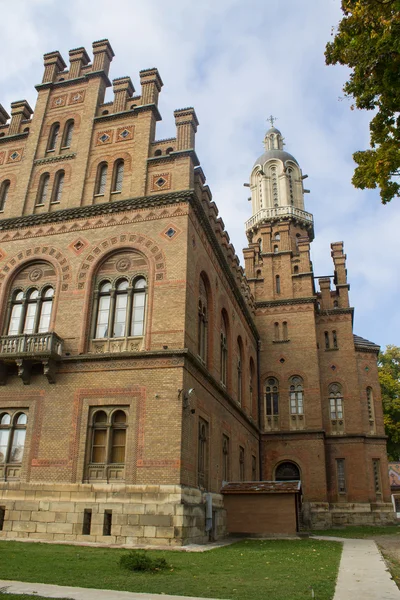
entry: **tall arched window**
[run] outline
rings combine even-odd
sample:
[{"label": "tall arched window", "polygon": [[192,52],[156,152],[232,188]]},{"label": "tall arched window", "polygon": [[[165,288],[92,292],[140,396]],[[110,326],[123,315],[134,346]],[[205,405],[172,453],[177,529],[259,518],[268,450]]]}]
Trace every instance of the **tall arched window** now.
[{"label": "tall arched window", "polygon": [[108,167],[107,163],[104,162],[99,164],[97,172],[95,194],[98,195],[104,195],[105,193],[106,184]]},{"label": "tall arched window", "polygon": [[265,387],[265,403],[266,415],[269,417],[279,416],[279,385],[277,379],[271,377],[266,380]]},{"label": "tall arched window", "polygon": [[208,303],[206,286],[203,278],[201,275],[199,283],[199,290],[198,313],[198,355],[205,364],[207,360],[207,353],[208,337],[207,335],[208,331],[207,327],[208,321]]},{"label": "tall arched window", "polygon": [[109,480],[122,478],[125,461],[126,451],[127,415],[125,411],[121,409],[112,407],[105,407],[97,410],[92,414],[90,424],[90,446],[88,459],[89,467],[88,479],[98,479]]},{"label": "tall arched window", "polygon": [[368,417],[371,425],[374,425],[373,424],[375,417],[374,410],[374,406],[373,391],[371,387],[367,387],[366,392],[367,397],[367,401]]},{"label": "tall arched window", "polygon": [[331,420],[343,420],[343,399],[342,388],[340,384],[336,383],[332,383],[329,387],[329,396],[330,412],[330,416]]},{"label": "tall arched window", "polygon": [[13,465],[20,464],[22,461],[24,451],[26,432],[27,420],[27,416],[24,412],[16,411],[17,412],[8,411],[0,413],[0,464],[5,465]]},{"label": "tall arched window", "polygon": [[64,184],[65,174],[64,170],[61,170],[56,173],[54,186],[53,193],[51,201],[52,204],[59,203],[60,203],[62,197],[62,193]]},{"label": "tall arched window", "polygon": [[225,387],[227,384],[227,380],[228,358],[228,351],[227,328],[226,316],[222,312],[221,317],[220,344],[220,372],[221,382]]},{"label": "tall arched window", "polygon": [[275,278],[276,286],[276,293],[279,294],[281,293],[281,289],[280,276],[278,275],[277,274]]},{"label": "tall arched window", "polygon": [[242,404],[243,390],[243,375],[242,371],[243,359],[243,350],[241,338],[239,337],[237,340],[237,400],[240,405]]},{"label": "tall arched window", "polygon": [[118,279],[114,282],[106,281],[101,281],[98,287],[98,291],[95,297],[96,309],[96,325],[94,335],[95,339],[106,338],[112,338],[133,337],[142,336],[144,332],[145,313],[147,284],[144,277],[140,277],[133,280],[123,279]]},{"label": "tall arched window", "polygon": [[255,367],[254,362],[251,356],[249,366],[249,408],[253,417],[253,418],[257,418],[257,405],[256,401],[257,395],[257,386],[255,378]]},{"label": "tall arched window", "polygon": [[113,179],[112,190],[114,192],[121,192],[122,190],[123,179],[124,173],[124,162],[122,159],[115,162],[114,167]]},{"label": "tall arched window", "polygon": [[302,415],[304,412],[304,396],[303,381],[301,377],[297,376],[291,377],[289,382],[290,384],[289,392],[290,396],[290,413],[293,415]]},{"label": "tall arched window", "polygon": [[11,335],[39,333],[45,333],[49,331],[54,291],[53,287],[49,286],[40,291],[35,288],[29,288],[26,292],[17,289],[13,293],[11,303],[11,308],[7,334]]},{"label": "tall arched window", "polygon": [[241,481],[245,481],[245,451],[244,447],[240,446],[239,447],[239,480]]},{"label": "tall arched window", "polygon": [[198,487],[208,489],[208,423],[200,417],[199,419],[198,428]]},{"label": "tall arched window", "polygon": [[53,151],[55,150],[59,134],[60,128],[60,123],[57,122],[52,125],[50,132],[48,144],[47,151]]},{"label": "tall arched window", "polygon": [[74,120],[68,120],[65,126],[64,131],[62,143],[62,148],[68,148],[71,146],[72,138],[74,127]]},{"label": "tall arched window", "polygon": [[0,211],[3,211],[6,203],[10,187],[10,180],[5,180],[1,183],[0,190]]},{"label": "tall arched window", "polygon": [[48,193],[50,177],[49,173],[43,173],[40,178],[38,192],[36,200],[36,205],[39,206],[44,205],[46,201]]},{"label": "tall arched window", "polygon": [[229,481],[230,463],[230,456],[229,449],[230,441],[228,436],[223,435],[222,446],[222,481]]}]

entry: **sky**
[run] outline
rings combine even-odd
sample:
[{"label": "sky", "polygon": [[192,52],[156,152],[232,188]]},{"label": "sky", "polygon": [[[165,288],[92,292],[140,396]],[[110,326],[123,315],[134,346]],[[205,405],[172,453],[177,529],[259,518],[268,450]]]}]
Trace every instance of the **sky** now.
[{"label": "sky", "polygon": [[[351,109],[351,100],[343,97],[342,87],[349,74],[347,67],[324,65],[324,49],[341,17],[340,0],[204,0],[195,3],[188,0],[117,0],[70,0],[64,3],[57,0],[0,0],[1,15],[0,28],[3,67],[0,72],[0,102],[8,112],[12,100],[27,99],[33,108],[36,100],[34,85],[42,80],[44,53],[58,49],[68,63],[68,50],[83,45],[90,55],[92,41],[108,37],[116,55],[111,66],[110,79],[129,75],[140,94],[139,70],[156,66],[164,82],[159,104],[162,119],[157,128],[157,139],[175,136],[173,109],[194,106],[200,123],[196,137],[196,151],[224,223],[243,265],[242,249],[247,245],[244,223],[251,215],[247,183],[254,162],[263,151],[263,138],[269,126],[267,119],[271,114],[278,119],[275,124],[285,138],[285,149],[296,157],[304,174],[309,176],[305,183],[311,193],[305,196],[306,210],[314,215],[316,237],[311,247],[315,276],[333,274],[330,252],[330,242],[345,241],[351,306],[355,306],[354,332],[384,347],[388,344],[400,345],[400,280],[399,273],[400,203],[398,199],[385,206],[381,204],[378,190],[359,191],[352,187],[353,151],[368,148],[371,113]],[[109,90],[106,100],[113,98]]]}]

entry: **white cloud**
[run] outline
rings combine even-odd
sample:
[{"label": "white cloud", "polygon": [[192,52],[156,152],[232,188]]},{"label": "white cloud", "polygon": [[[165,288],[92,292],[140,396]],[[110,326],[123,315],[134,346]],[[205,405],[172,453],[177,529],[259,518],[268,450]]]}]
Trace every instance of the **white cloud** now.
[{"label": "white cloud", "polygon": [[[286,138],[286,149],[294,155],[309,178],[306,183],[312,193],[306,197],[307,209],[314,213],[317,235],[312,252],[316,275],[331,273],[330,242],[345,240],[352,300],[356,307],[356,331],[383,344],[400,344],[400,310],[398,306],[398,238],[400,214],[397,201],[386,207],[380,205],[378,192],[361,192],[353,189],[350,182],[354,166],[351,156],[354,151],[367,146],[369,114],[351,111],[349,100],[338,101],[348,70],[342,67],[325,67],[323,54],[326,42],[330,40],[331,28],[341,17],[339,0],[327,2],[312,0],[277,2],[250,0],[245,4],[236,0],[204,0],[200,3],[189,3],[184,0],[157,1],[121,0],[113,7],[108,0],[72,0],[67,4],[54,0],[20,0],[3,5],[0,32],[5,68],[0,73],[1,101],[7,110],[11,101],[25,97],[33,104],[35,100],[33,85],[41,80],[42,71],[41,54],[58,48],[67,61],[69,48],[85,45],[90,55],[92,41],[108,36],[116,54],[111,69],[111,78],[129,74],[139,89],[138,70],[157,65],[165,84],[159,103],[163,119],[158,128],[158,137],[174,135],[173,109],[193,104],[201,125],[197,135],[197,151],[222,217],[239,256],[245,243],[244,222],[251,214],[247,188],[243,188],[255,159],[263,152],[262,141],[270,112],[279,118],[277,124]],[[10,23],[18,23],[18,37]]]}]

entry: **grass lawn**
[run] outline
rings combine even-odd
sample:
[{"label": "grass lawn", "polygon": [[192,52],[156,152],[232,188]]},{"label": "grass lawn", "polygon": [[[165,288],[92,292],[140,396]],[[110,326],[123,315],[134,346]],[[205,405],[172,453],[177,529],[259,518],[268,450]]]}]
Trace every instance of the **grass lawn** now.
[{"label": "grass lawn", "polygon": [[357,538],[368,539],[376,536],[389,535],[400,535],[400,525],[394,525],[390,526],[363,526],[365,527],[358,526],[334,529],[314,531],[309,532],[313,535],[330,536],[348,538]]},{"label": "grass lawn", "polygon": [[170,566],[168,571],[146,574],[129,572],[118,567],[119,557],[129,550],[32,543],[0,542],[0,552],[1,578],[32,582],[140,592],[220,598],[236,600],[258,600],[269,597],[275,600],[303,600],[311,598],[311,586],[317,600],[332,600],[342,548],[340,543],[304,539],[300,540],[245,540],[229,546],[199,553],[161,551],[151,551],[152,556],[164,557]]},{"label": "grass lawn", "polygon": [[[42,597],[35,595],[31,595],[21,594],[23,595],[17,594],[18,595],[12,594],[4,594],[6,593],[0,591],[0,595],[4,595],[5,596],[4,600],[53,600],[50,598],[46,597]],[[56,599],[59,600],[71,600],[67,598],[63,599]]]}]

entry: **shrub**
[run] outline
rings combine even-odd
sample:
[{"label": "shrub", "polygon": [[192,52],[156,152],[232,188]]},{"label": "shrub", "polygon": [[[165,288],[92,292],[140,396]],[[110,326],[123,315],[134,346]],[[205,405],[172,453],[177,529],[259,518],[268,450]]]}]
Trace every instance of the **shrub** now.
[{"label": "shrub", "polygon": [[153,558],[145,551],[137,551],[133,550],[121,556],[119,562],[120,567],[131,571],[148,572],[155,572],[164,570],[168,568],[168,564],[164,558]]}]

